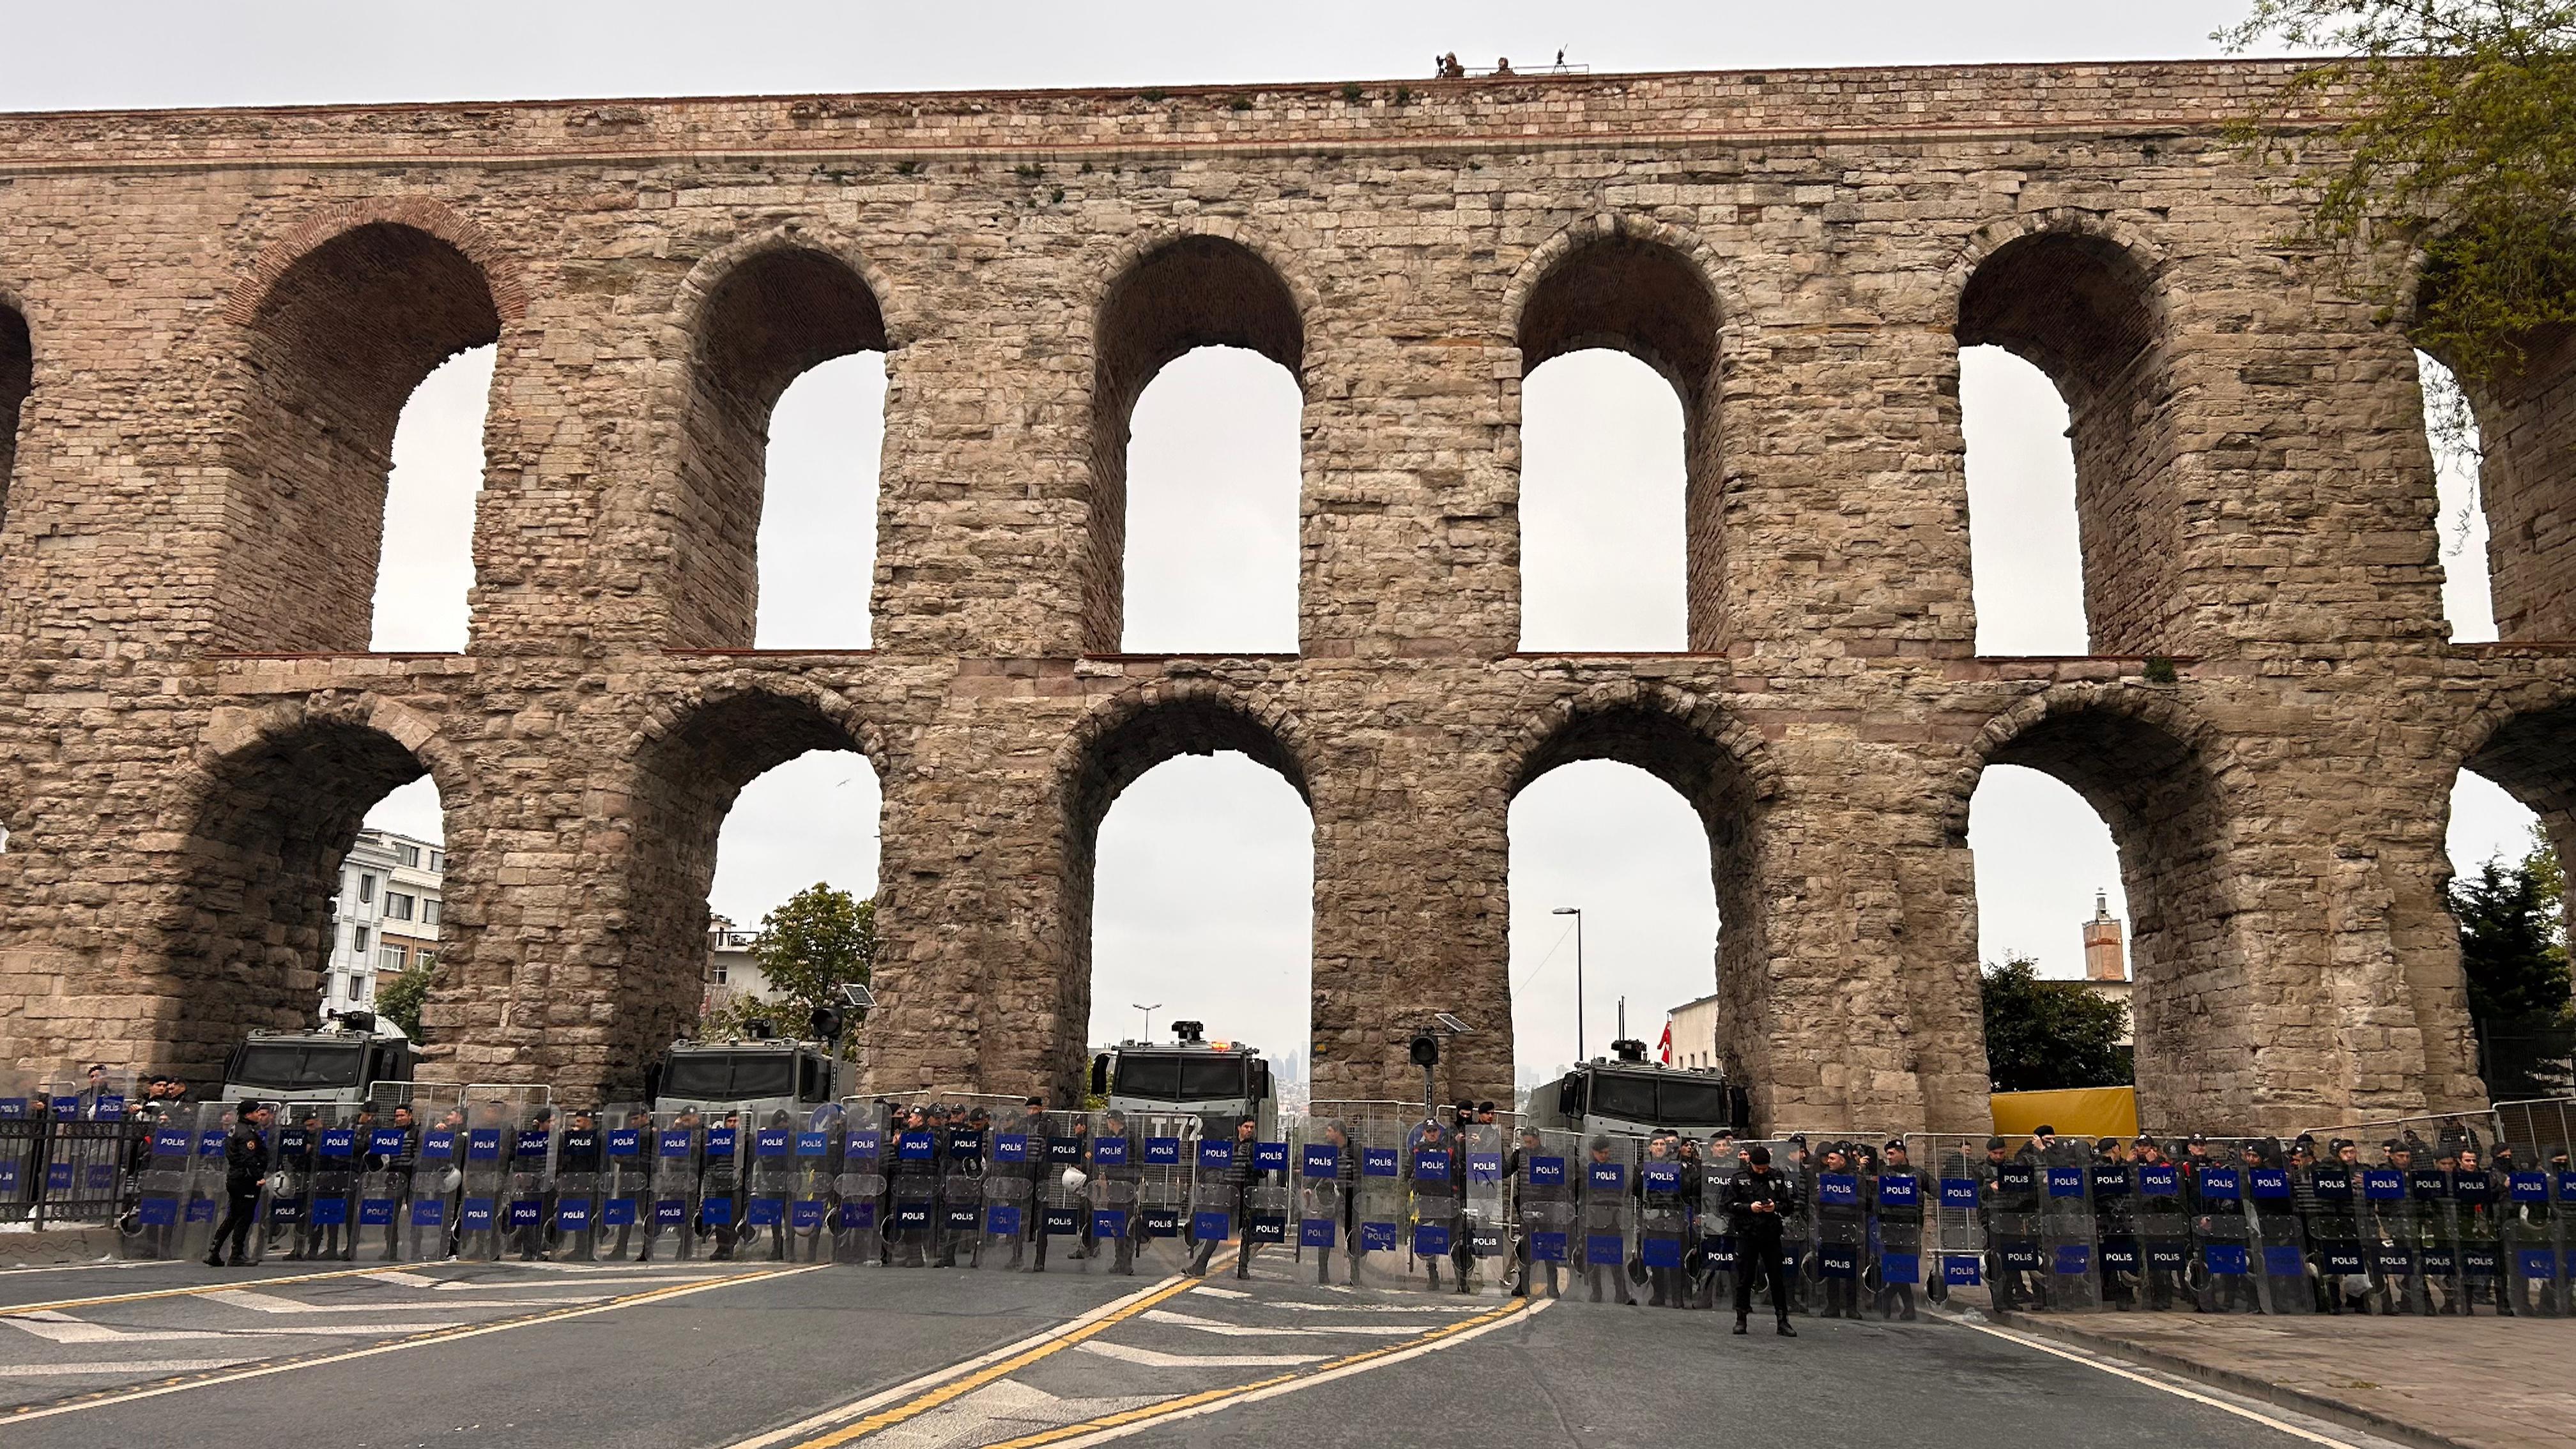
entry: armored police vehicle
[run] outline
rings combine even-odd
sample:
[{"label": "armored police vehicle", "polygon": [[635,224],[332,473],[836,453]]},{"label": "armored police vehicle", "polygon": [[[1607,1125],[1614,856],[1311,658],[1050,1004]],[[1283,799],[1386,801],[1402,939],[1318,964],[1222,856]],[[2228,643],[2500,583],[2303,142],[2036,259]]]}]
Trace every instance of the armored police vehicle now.
[{"label": "armored police vehicle", "polygon": [[1534,1089],[1529,1099],[1529,1122],[1542,1129],[1644,1135],[1664,1127],[1701,1137],[1721,1127],[1743,1132],[1748,1128],[1749,1104],[1744,1089],[1711,1070],[1674,1068],[1646,1062],[1643,1042],[1625,1040],[1614,1043],[1615,1059],[1598,1058]]},{"label": "armored police vehicle", "polygon": [[220,1099],[229,1103],[244,1100],[289,1101],[300,1104],[355,1106],[371,1099],[399,1098],[414,1075],[414,1044],[397,1032],[378,1032],[378,1019],[368,1011],[338,1013],[319,1030],[295,1032],[254,1031],[229,1054]]},{"label": "armored police vehicle", "polygon": [[1172,1023],[1177,1040],[1170,1044],[1127,1042],[1094,1056],[1090,1090],[1113,1110],[1154,1115],[1184,1113],[1198,1116],[1210,1136],[1228,1136],[1242,1117],[1257,1118],[1262,1141],[1276,1139],[1277,1099],[1269,1066],[1256,1047],[1240,1042],[1205,1040],[1202,1022],[1182,1021]]},{"label": "armored police vehicle", "polygon": [[783,1110],[798,1122],[841,1097],[843,1064],[828,1043],[769,1037],[718,1042],[677,1041],[657,1066],[651,1104],[656,1112],[694,1108],[713,1117],[736,1111],[755,1123]]}]

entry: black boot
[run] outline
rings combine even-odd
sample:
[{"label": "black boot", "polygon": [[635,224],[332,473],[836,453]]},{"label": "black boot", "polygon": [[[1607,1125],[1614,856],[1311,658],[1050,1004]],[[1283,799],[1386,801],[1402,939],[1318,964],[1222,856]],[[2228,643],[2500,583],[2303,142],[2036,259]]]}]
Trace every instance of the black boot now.
[{"label": "black boot", "polygon": [[1778,1336],[1789,1337],[1798,1336],[1797,1332],[1788,1317],[1782,1316],[1777,1321],[1776,1332]]},{"label": "black boot", "polygon": [[1748,1333],[1748,1320],[1746,1315],[1738,1315],[1735,1320],[1732,1332],[1736,1335],[1744,1335]]}]

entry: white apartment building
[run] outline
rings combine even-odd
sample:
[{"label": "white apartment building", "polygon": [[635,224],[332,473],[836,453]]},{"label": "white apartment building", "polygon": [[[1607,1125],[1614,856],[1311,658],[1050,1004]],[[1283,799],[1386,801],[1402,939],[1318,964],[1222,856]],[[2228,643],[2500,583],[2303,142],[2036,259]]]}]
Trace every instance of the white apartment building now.
[{"label": "white apartment building", "polygon": [[767,977],[750,949],[758,933],[737,928],[728,917],[712,915],[708,932],[709,954],[702,990],[701,1014],[713,1011],[739,997],[768,998],[770,989]]},{"label": "white apartment building", "polygon": [[443,847],[383,830],[362,830],[343,863],[333,919],[333,940],[324,978],[323,1012],[373,1008],[379,988],[413,965],[434,962],[442,911]]}]

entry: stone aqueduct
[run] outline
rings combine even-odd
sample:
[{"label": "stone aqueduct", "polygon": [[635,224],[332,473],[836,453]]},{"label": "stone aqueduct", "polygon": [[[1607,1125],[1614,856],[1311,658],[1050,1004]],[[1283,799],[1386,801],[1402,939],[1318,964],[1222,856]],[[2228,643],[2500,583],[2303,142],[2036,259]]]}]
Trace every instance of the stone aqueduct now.
[{"label": "stone aqueduct", "polygon": [[[2463,764],[2492,775],[2568,836],[2576,818],[2565,357],[2482,402],[2501,645],[2446,643],[2431,466],[2406,332],[2279,243],[2292,214],[2218,127],[2277,91],[2280,65],[2227,63],[1671,75],[1248,89],[403,106],[0,118],[0,548],[0,1062],[44,1069],[99,1055],[206,1071],[237,1032],[309,1012],[330,877],[368,805],[426,770],[444,797],[451,850],[437,1073],[621,1089],[692,1014],[717,827],[746,780],[808,748],[864,749],[883,777],[884,1008],[869,1029],[881,1085],[1068,1086],[1086,1022],[1092,837],[1119,790],[1175,753],[1239,749],[1285,774],[1314,810],[1314,1047],[1319,1092],[1376,1096],[1407,1081],[1402,1028],[1432,1008],[1506,1020],[1506,808],[1517,787],[1565,760],[1621,759],[1669,781],[1707,821],[1717,881],[1729,1054],[1770,1124],[1979,1126],[1984,1112],[1967,799],[1986,764],[2035,765],[2081,790],[2115,829],[2132,907],[2146,1114],[2219,1126],[2458,1106],[2480,1098],[2444,886],[2447,792]],[[1207,343],[1265,352],[1302,385],[1301,650],[1292,658],[1117,655],[1127,411],[1157,367]],[[1519,386],[1538,362],[1591,345],[1627,349],[1672,380],[1687,417],[1688,653],[1517,654]],[[872,653],[757,653],[751,640],[766,415],[789,379],[825,358],[881,347],[890,371]],[[1957,355],[1996,342],[2047,370],[2071,402],[2094,658],[1975,657]],[[390,430],[407,393],[443,357],[496,342],[468,651],[452,657],[366,653]],[[1449,1087],[1507,1086],[1506,1032],[1461,1041]]]}]

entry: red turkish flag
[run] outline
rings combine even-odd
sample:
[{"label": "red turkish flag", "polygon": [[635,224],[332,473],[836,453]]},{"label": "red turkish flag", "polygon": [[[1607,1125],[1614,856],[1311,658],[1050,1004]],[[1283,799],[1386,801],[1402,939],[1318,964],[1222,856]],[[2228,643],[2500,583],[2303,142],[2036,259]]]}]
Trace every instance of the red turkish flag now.
[{"label": "red turkish flag", "polygon": [[1672,1062],[1672,1033],[1669,1021],[1664,1026],[1659,1045],[1659,1063],[1669,1066]]}]

